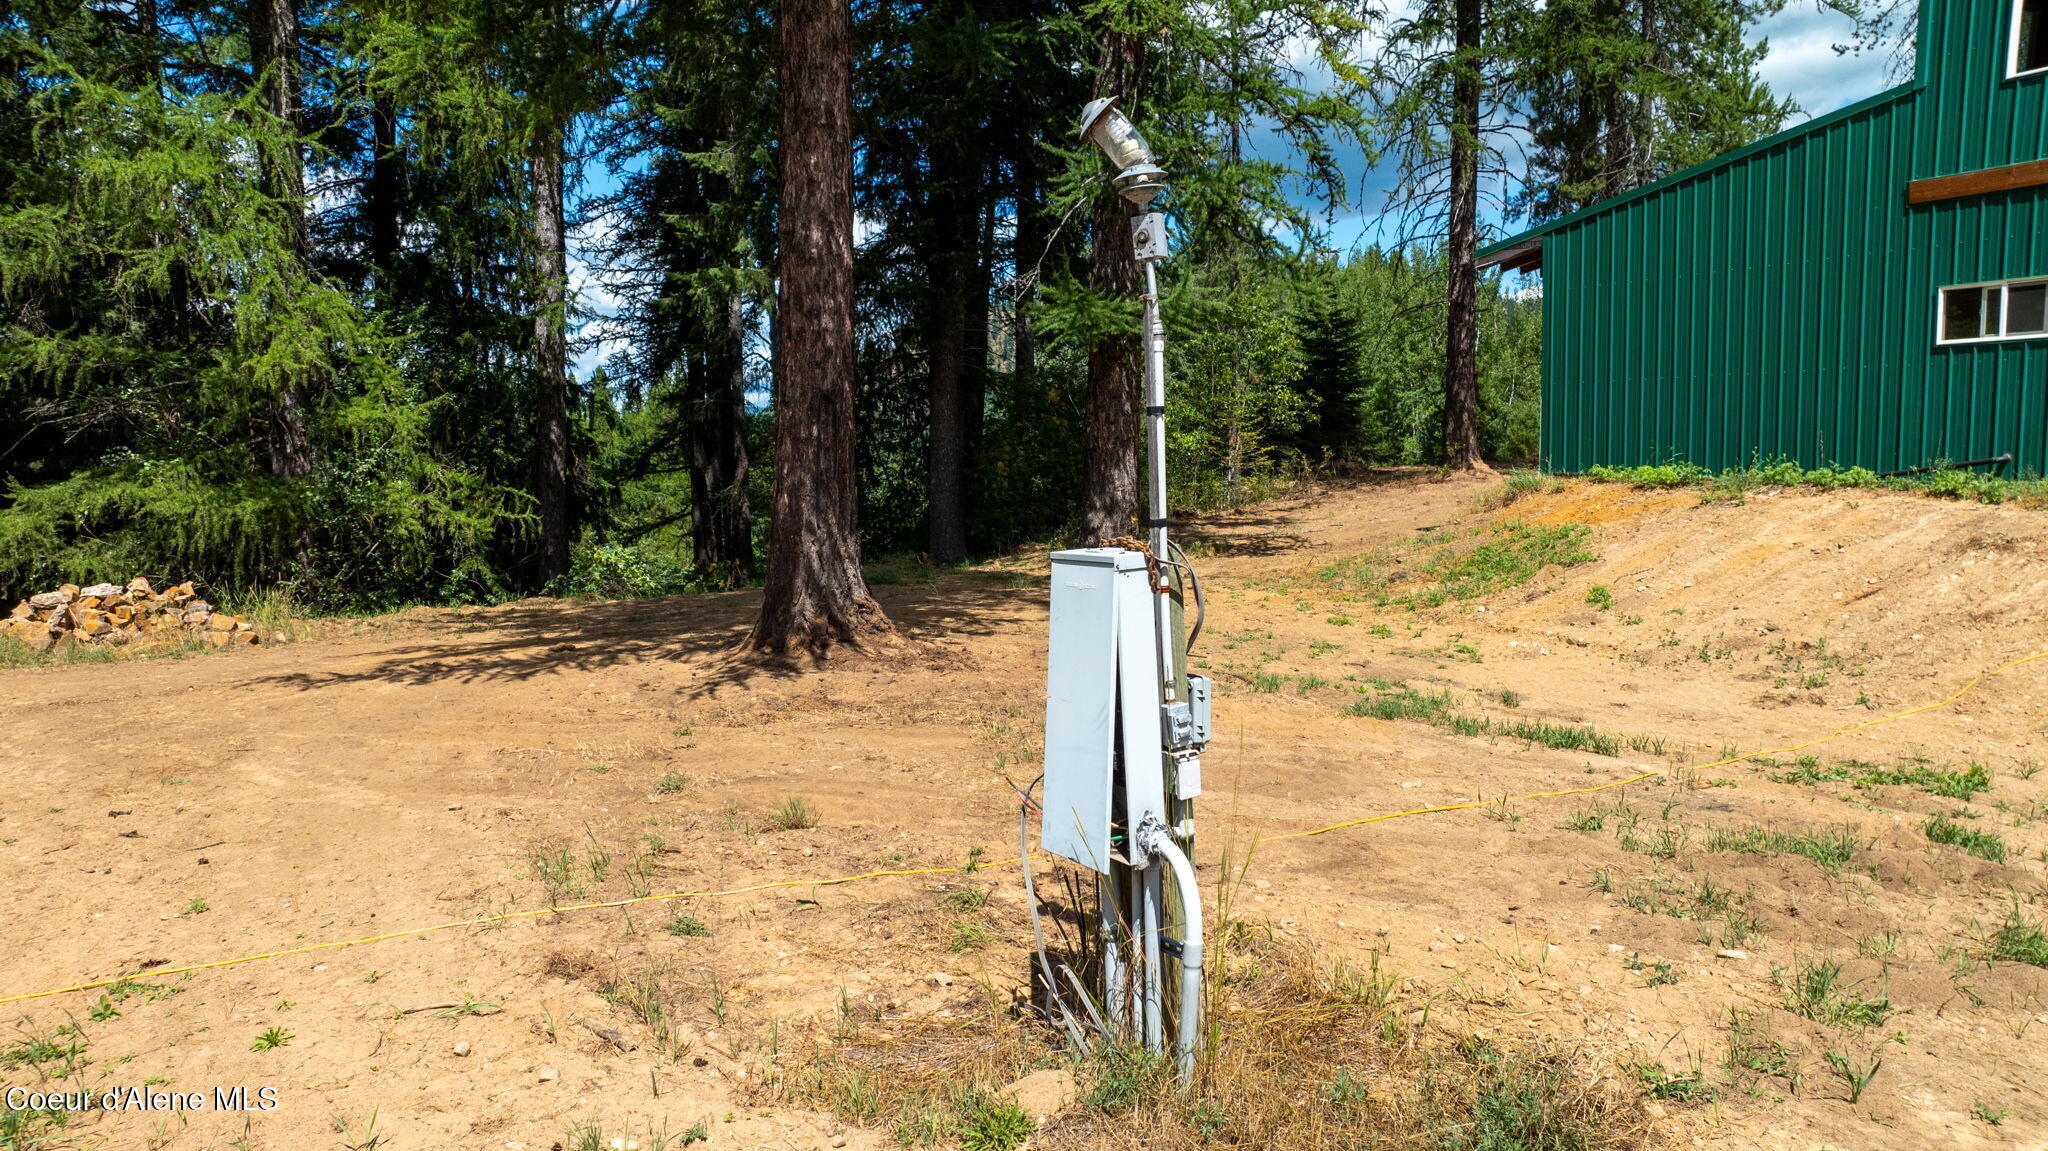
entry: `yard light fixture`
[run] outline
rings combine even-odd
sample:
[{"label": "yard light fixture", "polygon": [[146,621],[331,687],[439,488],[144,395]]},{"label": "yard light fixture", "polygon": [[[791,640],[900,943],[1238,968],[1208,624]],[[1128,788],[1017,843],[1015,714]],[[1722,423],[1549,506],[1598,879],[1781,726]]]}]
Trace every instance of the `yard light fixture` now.
[{"label": "yard light fixture", "polygon": [[1127,117],[1115,105],[1115,96],[1090,101],[1083,109],[1080,136],[1095,143],[1119,170],[1114,182],[1122,196],[1142,209],[1165,187],[1165,171],[1158,166],[1149,146]]}]

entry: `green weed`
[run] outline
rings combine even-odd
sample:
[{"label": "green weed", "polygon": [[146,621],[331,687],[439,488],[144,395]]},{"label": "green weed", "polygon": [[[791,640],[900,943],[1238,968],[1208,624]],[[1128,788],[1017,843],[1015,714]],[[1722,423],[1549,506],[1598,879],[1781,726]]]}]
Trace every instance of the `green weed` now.
[{"label": "green weed", "polygon": [[1913,762],[1897,767],[1887,768],[1851,761],[1840,766],[1859,770],[1856,780],[1857,786],[1876,786],[1899,785],[1913,786],[1930,794],[1961,801],[1971,801],[1977,794],[1991,789],[1992,781],[1990,769],[1982,764],[1972,763],[1962,770],[1942,770],[1923,762]]},{"label": "green weed", "polygon": [[958,1133],[961,1151],[1015,1151],[1035,1132],[1036,1126],[1029,1115],[1015,1104],[985,1091],[973,1091],[962,1103]]},{"label": "green weed", "polygon": [[948,942],[948,950],[956,953],[982,950],[992,942],[995,937],[988,927],[979,923],[957,922],[953,926]]},{"label": "green weed", "polygon": [[1847,1085],[1849,1092],[1849,1102],[1853,1105],[1858,1102],[1882,1067],[1884,1059],[1874,1056],[1867,1061],[1854,1060],[1843,1054],[1832,1050],[1825,1053],[1824,1058],[1828,1065]]},{"label": "green weed", "polygon": [[286,1045],[295,1037],[293,1033],[276,1027],[272,1027],[257,1035],[251,1044],[251,1050],[257,1052],[269,1051]]},{"label": "green weed", "polygon": [[772,830],[799,830],[817,827],[820,821],[819,814],[804,798],[792,796],[786,799],[771,811],[766,818],[766,826]]},{"label": "green weed", "polygon": [[2010,480],[1986,473],[1945,468],[1944,461],[1934,461],[1932,472],[1914,476],[1882,477],[1867,468],[1829,466],[1808,470],[1791,461],[1759,462],[1718,473],[1685,461],[1635,467],[1591,467],[1586,474],[1587,479],[1646,487],[1710,486],[1716,498],[1739,497],[1742,492],[1758,486],[1807,486],[1826,490],[1875,489],[1920,493],[1931,496],[1993,504],[2011,501],[2035,506],[2048,497],[2048,481],[2033,479]]},{"label": "green weed", "polygon": [[2005,920],[1990,938],[1985,957],[1995,961],[2018,962],[2048,969],[2048,935],[2042,924],[2028,921],[2015,905],[2009,912]]},{"label": "green weed", "polygon": [[1473,599],[1519,586],[1547,566],[1572,567],[1593,561],[1597,556],[1584,546],[1592,530],[1581,523],[1548,526],[1512,521],[1495,526],[1492,539],[1453,559],[1442,552],[1423,570],[1435,578],[1435,585],[1394,599],[1410,607],[1435,607],[1447,602]]},{"label": "green weed", "polygon": [[1805,856],[1831,871],[1841,868],[1870,844],[1845,828],[1822,832],[1790,831],[1758,825],[1742,828],[1713,830],[1705,840],[1702,847],[1709,852],[1733,852],[1751,854],[1789,854]]},{"label": "green weed", "polygon": [[1921,825],[1924,833],[1931,842],[1960,847],[1970,855],[1993,862],[2002,862],[2007,859],[2008,849],[2002,838],[1993,832],[1968,827],[1944,815],[1936,814]]},{"label": "green weed", "polygon": [[1843,983],[1841,963],[1831,960],[1804,963],[1794,974],[1786,990],[1788,1009],[1805,1018],[1832,1026],[1870,1027],[1883,1024],[1894,1011],[1887,997],[1866,997],[1853,984]]}]

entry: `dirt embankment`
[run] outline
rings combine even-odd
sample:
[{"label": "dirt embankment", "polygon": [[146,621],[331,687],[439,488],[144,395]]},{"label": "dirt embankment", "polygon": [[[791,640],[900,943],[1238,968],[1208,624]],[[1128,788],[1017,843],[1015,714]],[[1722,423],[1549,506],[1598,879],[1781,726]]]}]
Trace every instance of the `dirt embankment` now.
[{"label": "dirt embankment", "polygon": [[[1377,961],[1437,1023],[1572,1045],[1653,1097],[1661,1142],[1740,1147],[2040,1146],[2047,1138],[2048,972],[2027,962],[2025,925],[2043,920],[2048,778],[2040,775],[2048,660],[2013,668],[1946,707],[1761,761],[1692,771],[1735,750],[1786,747],[1946,696],[1976,674],[2048,646],[2040,513],[1876,493],[1751,493],[1743,506],[1701,506],[1696,495],[1576,484],[1475,513],[1489,484],[1397,477],[1300,495],[1191,528],[1211,601],[1203,657],[1221,684],[1199,862],[1210,879],[1231,856],[1231,911],[1335,957]],[[752,593],[589,605],[544,601],[371,620],[319,642],[185,659],[0,672],[0,823],[13,897],[0,994],[556,904],[965,863],[1015,854],[1015,793],[1035,772],[1043,670],[1042,559],[878,587],[891,616],[941,655],[789,676],[728,659],[756,604]],[[274,1111],[80,1115],[64,1129],[89,1146],[229,1147],[361,1144],[372,1113],[387,1147],[548,1147],[577,1127],[642,1143],[702,1126],[713,1147],[889,1146],[891,1130],[761,1093],[757,1073],[811,1019],[970,1019],[1004,1005],[1027,982],[1023,896],[1008,868],[579,912],[313,952],[18,1004],[6,1083],[277,1088]],[[1509,518],[1550,530],[1583,523],[1585,560],[1465,599],[1416,593],[1514,572],[1513,553],[1456,566]],[[1255,839],[1391,811],[1475,802],[1481,806],[1257,845]],[[1513,798],[1596,786],[1656,769],[1661,777],[1581,796]]]}]

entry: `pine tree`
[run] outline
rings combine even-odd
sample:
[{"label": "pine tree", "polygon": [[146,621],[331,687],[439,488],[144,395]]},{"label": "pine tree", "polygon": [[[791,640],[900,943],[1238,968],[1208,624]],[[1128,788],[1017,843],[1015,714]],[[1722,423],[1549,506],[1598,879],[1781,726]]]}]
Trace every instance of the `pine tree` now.
[{"label": "pine tree", "polygon": [[1528,164],[1517,206],[1534,221],[1553,218],[1736,148],[1777,129],[1794,106],[1772,94],[1756,73],[1769,45],[1764,41],[1749,42],[1745,34],[1765,15],[1780,8],[1782,0],[1556,0],[1532,15],[1520,41],[1531,128]]},{"label": "pine tree", "polygon": [[849,0],[784,0],[781,10],[778,271],[776,332],[776,444],[767,576],[760,615],[748,642],[755,649],[777,657],[801,650],[817,655],[894,630],[865,585],[855,518],[854,397],[855,335],[853,252],[852,28]]},{"label": "pine tree", "polygon": [[[766,299],[774,242],[769,144],[775,128],[771,93],[750,79],[771,65],[771,40],[765,14],[746,4],[671,3],[651,5],[636,30],[630,106],[603,134],[605,162],[629,173],[619,194],[596,210],[620,223],[614,244],[600,252],[611,264],[613,287],[630,301],[625,320],[636,340],[623,364],[656,415],[618,476],[630,483],[677,470],[687,471],[692,563],[701,576],[722,584],[751,579],[755,564],[749,485],[746,341]],[[673,518],[673,509],[660,509],[652,518],[621,523],[618,530],[635,536]]]},{"label": "pine tree", "polygon": [[[1361,128],[1360,107],[1344,94],[1300,89],[1288,52],[1304,46],[1319,51],[1329,65],[1344,72],[1344,41],[1359,28],[1355,18],[1336,6],[1289,0],[1239,0],[1224,13],[1171,0],[1132,0],[1089,8],[1076,23],[1096,54],[1095,96],[1118,96],[1119,106],[1138,124],[1169,174],[1172,192],[1155,205],[1170,215],[1178,266],[1212,257],[1273,260],[1281,249],[1276,230],[1307,242],[1315,232],[1309,217],[1287,195],[1294,178],[1333,207],[1344,200],[1346,186],[1333,149]],[[1080,144],[1069,152],[1069,165],[1058,181],[1054,206],[1089,212],[1093,255],[1086,290],[1059,286],[1044,311],[1048,326],[1088,347],[1088,392],[1082,537],[1091,541],[1129,533],[1137,514],[1138,437],[1141,378],[1134,297],[1141,277],[1130,252],[1131,209],[1109,187],[1093,145]],[[1233,154],[1226,129],[1254,117],[1266,122],[1299,154],[1299,169]],[[1151,51],[1152,41],[1171,45],[1171,50]]]},{"label": "pine tree", "polygon": [[1475,259],[1479,241],[1478,209],[1483,185],[1501,179],[1500,146],[1511,127],[1518,60],[1510,33],[1528,18],[1524,0],[1426,0],[1413,14],[1390,25],[1384,47],[1366,81],[1377,95],[1379,118],[1400,169],[1393,197],[1407,219],[1403,240],[1440,238],[1447,266],[1444,303],[1443,423],[1437,445],[1443,465],[1460,470],[1485,470],[1478,437],[1477,307],[1479,280]]}]

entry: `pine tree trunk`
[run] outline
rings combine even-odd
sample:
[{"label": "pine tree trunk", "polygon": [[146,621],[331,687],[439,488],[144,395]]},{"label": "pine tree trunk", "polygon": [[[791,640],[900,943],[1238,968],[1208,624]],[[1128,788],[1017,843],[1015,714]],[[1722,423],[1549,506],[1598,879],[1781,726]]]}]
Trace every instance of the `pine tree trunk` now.
[{"label": "pine tree trunk", "polygon": [[[251,0],[248,15],[252,69],[265,107],[288,138],[284,143],[267,139],[260,150],[259,171],[262,191],[278,205],[290,257],[303,263],[308,253],[303,159],[299,146],[299,15],[296,0]],[[305,410],[307,382],[293,374],[279,384],[267,406],[261,436],[269,471],[279,477],[302,477],[312,471],[313,457]]]},{"label": "pine tree trunk", "polygon": [[1453,86],[1453,122],[1451,126],[1447,323],[1444,423],[1445,465],[1456,470],[1484,469],[1477,434],[1477,311],[1476,222],[1479,144],[1481,0],[1455,0],[1454,33],[1458,64]]},{"label": "pine tree trunk", "polygon": [[1013,274],[1017,281],[1010,313],[1014,344],[1014,369],[1018,392],[1031,388],[1036,379],[1036,337],[1031,312],[1036,290],[1039,263],[1044,254],[1047,241],[1035,166],[1027,155],[1014,159],[1014,200],[1016,215],[1013,260]]},{"label": "pine tree trunk", "polygon": [[[1655,158],[1652,153],[1656,134],[1657,105],[1651,86],[1643,85],[1638,93],[1632,152],[1635,168],[1631,174],[1630,189],[1649,182],[1653,179]],[[1661,41],[1655,0],[1639,0],[1641,7],[1638,31],[1641,41],[1651,52],[1649,66],[1653,71],[1669,73],[1673,68],[1668,49]]]},{"label": "pine tree trunk", "polygon": [[[1088,352],[1087,426],[1084,438],[1084,483],[1081,532],[1084,544],[1096,545],[1109,538],[1133,534],[1138,513],[1138,444],[1142,387],[1141,342],[1135,323],[1130,332],[1097,339]],[[1090,285],[1097,294],[1128,300],[1140,292],[1140,273],[1132,248],[1130,225],[1136,209],[1106,189],[1093,206]],[[1138,112],[1131,89],[1139,73],[1141,44],[1114,28],[1105,35],[1102,65],[1097,71],[1094,92],[1097,97],[1119,96],[1122,110],[1134,119]]]},{"label": "pine tree trunk", "polygon": [[[1095,546],[1108,539],[1133,534],[1138,513],[1138,442],[1142,385],[1140,334],[1133,332],[1103,337],[1089,347],[1088,358],[1087,424],[1084,439],[1084,485],[1081,532],[1084,545]],[[1095,292],[1118,298],[1129,298],[1139,291],[1139,273],[1130,241],[1131,207],[1119,197],[1106,196],[1096,202],[1093,218],[1093,252],[1090,280]]]},{"label": "pine tree trunk", "polygon": [[967,557],[964,495],[966,440],[963,386],[965,341],[963,295],[964,286],[955,276],[939,288],[944,297],[938,301],[929,358],[929,392],[930,414],[928,462],[928,553],[934,564],[955,565]]},{"label": "pine tree trunk", "polygon": [[720,573],[729,582],[743,582],[753,578],[754,564],[748,485],[749,462],[745,433],[745,301],[737,294],[728,300],[721,327],[708,354],[690,357],[689,369],[693,376],[687,429],[692,495],[693,559],[698,571]]},{"label": "pine tree trunk", "polygon": [[785,0],[781,7],[778,268],[776,335],[776,437],[768,567],[761,612],[748,644],[778,657],[800,649],[820,656],[836,644],[850,644],[894,630],[868,591],[861,568],[856,516],[854,425],[854,325],[851,64],[853,48],[849,0]]},{"label": "pine tree trunk", "polygon": [[972,485],[983,444],[991,350],[990,307],[994,289],[994,210],[992,205],[981,210],[966,298],[962,391],[963,427],[965,446],[964,471],[970,502],[973,494]]},{"label": "pine tree trunk", "polygon": [[535,135],[529,160],[533,202],[534,288],[533,360],[535,396],[535,495],[540,534],[537,577],[544,584],[569,570],[573,529],[569,492],[570,455],[567,383],[565,218],[564,213],[564,134],[561,124],[548,124]]},{"label": "pine tree trunk", "polygon": [[934,563],[948,565],[963,561],[967,555],[965,489],[966,446],[967,440],[964,387],[969,279],[964,265],[973,258],[966,245],[974,227],[972,199],[965,194],[958,149],[948,146],[933,157],[935,233],[930,299],[928,392],[930,411],[928,463],[928,554]]},{"label": "pine tree trunk", "polygon": [[371,112],[372,150],[366,200],[364,210],[367,216],[367,261],[371,270],[373,287],[380,294],[389,293],[393,285],[400,242],[402,179],[404,160],[397,141],[397,112],[388,98],[380,97],[373,101]]}]

